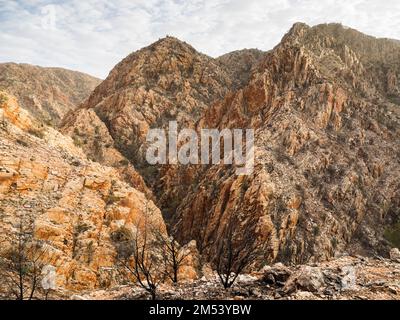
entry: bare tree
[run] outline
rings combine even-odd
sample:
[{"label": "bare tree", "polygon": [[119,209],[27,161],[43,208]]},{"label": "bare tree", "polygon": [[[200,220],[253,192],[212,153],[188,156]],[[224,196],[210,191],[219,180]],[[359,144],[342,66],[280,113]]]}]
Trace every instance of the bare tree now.
[{"label": "bare tree", "polygon": [[221,282],[225,289],[232,287],[240,274],[255,261],[260,252],[255,245],[254,237],[255,231],[255,224],[251,224],[244,230],[240,230],[240,237],[238,236],[238,232],[235,232],[240,224],[240,219],[234,214],[230,219],[226,227],[224,234],[224,238],[219,241],[216,251],[213,263]]},{"label": "bare tree", "polygon": [[123,267],[121,271],[122,276],[127,276],[128,281],[134,279],[136,283],[148,292],[154,301],[157,297],[157,290],[160,284],[164,282],[167,276],[165,265],[163,259],[164,244],[159,237],[155,236],[154,231],[164,227],[160,224],[155,213],[155,209],[147,201],[143,213],[143,217],[137,220],[135,226],[135,230],[131,230],[124,227],[113,233],[112,237],[116,248],[119,265]]},{"label": "bare tree", "polygon": [[36,298],[35,295],[39,288],[41,274],[44,263],[43,263],[46,251],[43,243],[34,240],[31,231],[27,229],[21,219],[15,239],[11,243],[10,248],[2,252],[0,259],[0,272],[2,287],[6,289],[6,293],[9,297],[13,297],[17,300],[31,300]]},{"label": "bare tree", "polygon": [[152,300],[157,299],[157,290],[159,286],[166,279],[166,273],[163,269],[163,262],[161,253],[159,249],[161,245],[157,240],[150,237],[149,230],[146,221],[140,232],[138,226],[134,236],[129,240],[124,247],[124,251],[120,251],[118,259],[120,263],[129,274],[134,277],[137,283],[151,295]]},{"label": "bare tree", "polygon": [[166,272],[168,278],[174,283],[178,283],[178,275],[179,271],[185,260],[190,254],[190,250],[184,250],[179,244],[173,236],[169,236],[163,233],[158,230],[153,230],[153,234],[154,234],[158,244],[161,246],[160,251],[162,254]]}]

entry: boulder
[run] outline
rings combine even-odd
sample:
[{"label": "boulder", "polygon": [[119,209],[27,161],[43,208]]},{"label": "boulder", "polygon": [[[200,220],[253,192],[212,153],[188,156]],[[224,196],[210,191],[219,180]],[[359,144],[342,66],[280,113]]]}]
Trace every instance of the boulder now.
[{"label": "boulder", "polygon": [[310,292],[315,293],[320,292],[325,286],[325,281],[324,276],[321,270],[317,267],[303,266],[299,271],[295,273],[289,278],[284,287],[283,291],[286,293],[292,293],[298,290]]},{"label": "boulder", "polygon": [[288,280],[292,273],[290,269],[281,263],[278,263],[272,266],[268,266],[264,267],[262,271],[263,275],[263,280],[266,284],[284,286],[285,282]]},{"label": "boulder", "polygon": [[396,262],[400,262],[400,250],[397,248],[393,248],[390,252],[390,258],[391,260]]}]

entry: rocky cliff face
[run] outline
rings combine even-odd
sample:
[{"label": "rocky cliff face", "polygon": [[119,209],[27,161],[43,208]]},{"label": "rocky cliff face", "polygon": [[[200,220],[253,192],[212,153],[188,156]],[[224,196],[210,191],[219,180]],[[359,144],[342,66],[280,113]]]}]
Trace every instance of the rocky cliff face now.
[{"label": "rocky cliff face", "polygon": [[42,242],[43,262],[57,267],[57,285],[63,288],[78,290],[105,287],[115,284],[118,274],[114,267],[116,263],[116,248],[114,238],[121,230],[130,230],[135,233],[142,218],[165,234],[166,230],[160,211],[146,195],[126,183],[115,169],[92,162],[74,143],[72,139],[63,135],[50,127],[45,126],[20,107],[16,98],[1,91],[0,116],[0,230],[1,254],[7,250],[13,237],[17,234],[21,221],[32,227],[35,239]]},{"label": "rocky cliff face", "polygon": [[[201,55],[189,46],[172,38],[166,38],[129,56],[118,65],[80,108],[66,117],[62,130],[73,136],[78,126],[80,135],[88,141],[85,151],[91,155],[98,149],[103,154],[120,154],[137,166],[151,187],[172,231],[183,244],[195,238],[201,252],[211,260],[224,236],[226,227],[232,216],[239,216],[241,223],[236,228],[235,241],[242,241],[246,232],[254,235],[254,246],[264,249],[258,262],[282,261],[296,263],[327,259],[343,251],[386,254],[389,244],[382,235],[399,219],[399,129],[400,105],[399,101],[400,49],[398,42],[372,38],[337,24],[311,27],[296,23],[277,47],[267,53],[245,50],[214,59]],[[256,134],[254,175],[237,177],[233,166],[178,166],[150,167],[144,162],[145,136],[150,128],[165,126],[169,120],[177,120],[182,128],[253,128]],[[91,139],[93,129],[103,138],[100,147]],[[82,117],[89,117],[96,127],[79,124]],[[96,159],[107,163],[109,156],[100,156]]]},{"label": "rocky cliff face", "polygon": [[[385,229],[399,219],[399,131],[400,107],[393,93],[399,88],[387,86],[388,69],[392,79],[397,78],[400,45],[387,40],[378,40],[337,25],[325,25],[312,28],[297,23],[277,47],[266,55],[246,86],[210,107],[198,123],[197,127],[240,128],[254,128],[256,133],[255,152],[255,173],[250,177],[236,177],[234,171],[221,165],[196,173],[189,191],[180,203],[172,224],[183,243],[194,236],[210,257],[215,256],[216,245],[222,241],[226,226],[232,214],[240,216],[243,224],[237,227],[237,241],[242,241],[246,224],[251,225],[257,247],[264,247],[264,255],[261,259],[298,263],[316,260],[324,260],[344,251],[387,254],[388,248],[383,236]],[[182,168],[182,175],[193,172],[193,168]],[[175,189],[172,184],[167,190]]]},{"label": "rocky cliff face", "polygon": [[0,65],[0,90],[3,90],[17,97],[21,106],[30,112],[34,117],[54,126],[58,125],[60,121],[68,111],[75,109],[78,104],[88,97],[101,80],[82,73],[58,68],[44,68],[25,64],[5,63]]},{"label": "rocky cliff face", "polygon": [[[231,86],[232,82],[226,71],[214,60],[197,52],[190,46],[172,37],[167,37],[146,48],[132,54],[126,58],[113,69],[108,77],[93,93],[80,109],[68,115],[63,124],[63,131],[69,133],[70,128],[76,125],[85,109],[90,109],[106,126],[108,131],[106,141],[101,143],[101,149],[112,141],[115,148],[135,164],[140,167],[144,165],[144,142],[149,129],[155,127],[162,127],[167,124],[169,120],[176,120],[183,125],[191,127],[201,114],[213,101],[223,98]],[[89,143],[87,148],[91,148],[93,154],[95,146]]]},{"label": "rocky cliff face", "polygon": [[216,59],[227,71],[234,84],[234,88],[236,89],[248,83],[250,76],[253,70],[258,64],[264,56],[265,52],[255,49],[245,49],[232,52],[219,57]]}]

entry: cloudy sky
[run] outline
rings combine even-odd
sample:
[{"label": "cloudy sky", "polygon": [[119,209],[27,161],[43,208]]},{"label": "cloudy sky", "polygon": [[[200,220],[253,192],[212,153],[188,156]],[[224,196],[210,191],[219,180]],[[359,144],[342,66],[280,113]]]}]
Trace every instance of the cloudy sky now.
[{"label": "cloudy sky", "polygon": [[374,36],[400,39],[400,1],[395,0],[207,0],[61,0],[0,0],[0,62],[22,62],[45,66],[57,66],[85,72],[102,78],[106,77],[111,68],[129,53],[148,45],[166,35],[172,35],[186,41],[202,52],[214,56],[242,48],[256,48],[267,50],[275,46],[295,22],[301,21],[312,25],[328,22],[339,22]]}]

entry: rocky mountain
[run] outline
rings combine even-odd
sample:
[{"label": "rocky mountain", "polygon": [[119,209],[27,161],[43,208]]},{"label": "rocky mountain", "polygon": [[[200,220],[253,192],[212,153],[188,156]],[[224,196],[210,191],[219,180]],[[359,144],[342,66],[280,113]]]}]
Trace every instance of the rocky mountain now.
[{"label": "rocky mountain", "polygon": [[[386,260],[392,247],[399,247],[400,203],[400,84],[400,42],[374,38],[337,24],[320,25],[312,27],[300,23],[294,25],[275,48],[267,52],[251,49],[232,52],[215,59],[198,52],[187,43],[168,37],[129,55],[117,65],[103,82],[88,76],[63,70],[11,64],[0,65],[0,154],[0,242],[9,243],[23,217],[33,226],[35,238],[42,241],[46,258],[56,265],[59,285],[69,290],[108,288],[115,285],[118,292],[91,292],[86,298],[103,296],[124,298],[115,266],[119,247],[126,234],[137,234],[137,222],[151,214],[151,219],[163,235],[170,235],[191,252],[181,275],[183,279],[202,279],[170,290],[168,282],[160,293],[166,298],[180,298],[180,294],[217,298],[215,274],[212,270],[228,237],[232,246],[254,253],[255,259],[246,271],[253,277],[249,284],[239,282],[239,287],[232,289],[230,298],[235,298],[237,290],[253,298],[327,298],[353,297],[342,292],[347,270],[355,265],[361,280],[357,289],[366,294],[368,285],[387,299],[397,295],[398,289],[377,284],[363,270],[377,270],[381,260],[380,278],[394,280],[388,270],[397,270],[397,262]],[[251,175],[236,175],[237,165],[174,165],[150,166],[145,159],[147,133],[154,128],[166,129],[171,121],[177,120],[180,129],[253,129],[255,133],[254,170]],[[60,127],[58,132],[45,123],[52,122]],[[206,292],[192,291],[194,284]],[[135,297],[144,293],[126,292]],[[258,290],[249,293],[249,286]],[[372,257],[365,260],[359,254]],[[285,280],[277,280],[284,273]]]},{"label": "rocky mountain", "polygon": [[[253,176],[237,177],[233,170],[222,166],[215,166],[201,172],[197,171],[174,216],[172,226],[182,242],[195,238],[212,258],[223,238],[230,218],[238,214],[243,224],[237,227],[237,242],[243,241],[243,232],[248,225],[255,239],[255,247],[264,247],[264,254],[260,261],[270,260],[291,263],[325,260],[345,251],[360,252],[367,254],[387,254],[389,245],[384,235],[399,218],[399,130],[400,110],[397,98],[398,85],[393,86],[398,76],[400,46],[392,41],[375,39],[339,25],[324,25],[311,28],[303,24],[296,24],[277,47],[266,55],[246,86],[210,107],[198,123],[196,127],[241,128],[255,128],[255,168]],[[193,169],[183,168],[182,175],[187,176]]]},{"label": "rocky mountain", "polygon": [[257,49],[244,49],[225,54],[221,56],[216,59],[227,71],[229,75],[233,82],[235,89],[247,84],[254,67],[259,63],[265,54],[266,53]]},{"label": "rocky mountain", "polygon": [[72,110],[81,102],[88,97],[101,80],[82,73],[58,68],[45,68],[26,64],[2,63],[0,66],[0,89],[18,98],[19,102],[23,108],[27,110],[38,119],[54,126],[58,125],[60,121],[68,111]]},{"label": "rocky mountain", "polygon": [[[138,221],[144,219],[162,232],[166,232],[164,222],[159,210],[146,195],[124,182],[116,170],[88,160],[82,150],[76,146],[71,138],[64,136],[53,128],[45,126],[20,107],[16,98],[1,91],[0,108],[0,240],[1,246],[0,253],[2,257],[9,250],[13,240],[18,234],[21,223],[34,235],[35,239],[40,242],[41,261],[57,268],[57,284],[61,289],[82,290],[109,286],[115,283],[117,277],[115,268],[117,251],[114,239],[122,232],[133,232],[139,226]],[[2,283],[0,278],[0,296],[4,293]]]},{"label": "rocky mountain", "polygon": [[[258,262],[282,261],[289,263],[300,263],[327,259],[341,252],[350,251],[372,254],[388,252],[389,243],[384,237],[399,218],[399,101],[398,86],[400,46],[398,42],[370,37],[337,24],[313,26],[296,24],[277,47],[266,53],[253,50],[244,50],[213,59],[196,52],[193,48],[173,38],[166,38],[129,56],[116,66],[109,76],[80,108],[65,119],[62,131],[72,134],[70,129],[80,125],[80,114],[90,113],[103,126],[105,141],[137,166],[153,191],[173,234],[183,243],[195,239],[201,252],[211,260],[223,238],[230,218],[238,216],[241,222],[235,233],[235,241],[240,242],[246,233],[254,234],[254,245],[263,249]],[[254,128],[256,133],[254,174],[250,176],[236,176],[233,166],[164,166],[160,169],[149,166],[144,162],[145,136],[150,128],[162,127],[175,118],[182,128]],[[90,142],[86,148],[93,154],[94,144]],[[85,137],[85,126],[78,130]]]},{"label": "rocky mountain", "polygon": [[[99,149],[107,153],[112,145],[136,166],[143,167],[144,163],[144,145],[149,128],[166,126],[169,120],[176,120],[184,126],[191,127],[206,108],[216,100],[222,99],[232,86],[232,81],[227,71],[218,62],[211,58],[197,52],[191,46],[172,37],[167,37],[143,49],[128,56],[115,67],[105,81],[98,86],[81,108],[71,113],[64,119],[62,131],[69,134],[74,135],[70,128],[80,128],[80,119],[89,112],[95,126],[99,126],[98,122],[104,123],[108,131],[105,138],[97,146],[89,142],[93,136],[90,132],[86,135],[85,130],[80,130],[81,137],[88,141],[84,148],[91,154],[99,153],[94,149]],[[120,158],[113,160],[109,158],[105,161],[120,161]],[[101,161],[101,156],[96,158]]]}]

